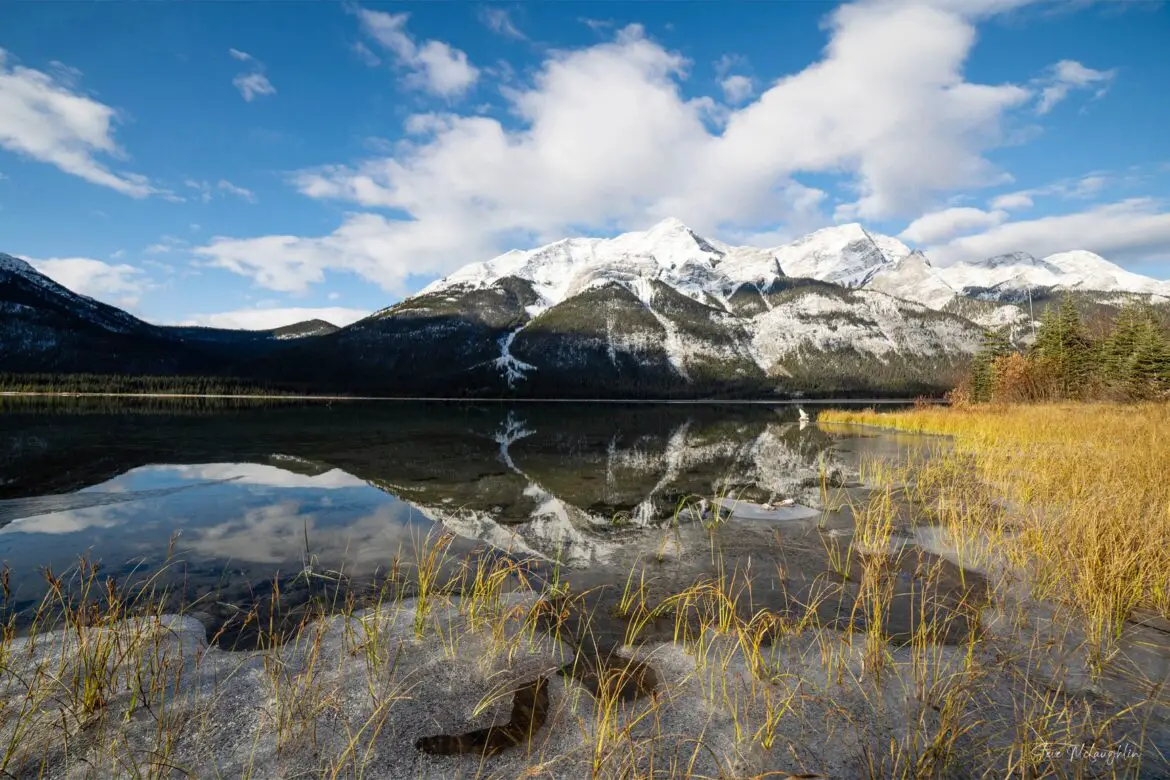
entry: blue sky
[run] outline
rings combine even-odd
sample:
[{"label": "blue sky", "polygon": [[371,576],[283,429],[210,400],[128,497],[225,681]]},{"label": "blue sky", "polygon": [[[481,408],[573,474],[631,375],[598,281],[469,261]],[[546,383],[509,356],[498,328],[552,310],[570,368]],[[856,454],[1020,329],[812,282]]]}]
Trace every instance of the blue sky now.
[{"label": "blue sky", "polygon": [[262,328],[317,315],[343,323],[393,302],[463,264],[570,235],[607,235],[676,216],[698,231],[734,243],[774,245],[835,222],[857,221],[923,248],[941,265],[1016,250],[1037,254],[1088,248],[1138,273],[1170,279],[1170,56],[1170,8],[1155,2],[1029,2],[1025,0],[934,0],[915,4],[886,2],[409,4],[269,3],[0,3],[0,251],[23,256],[60,282],[154,321]]}]

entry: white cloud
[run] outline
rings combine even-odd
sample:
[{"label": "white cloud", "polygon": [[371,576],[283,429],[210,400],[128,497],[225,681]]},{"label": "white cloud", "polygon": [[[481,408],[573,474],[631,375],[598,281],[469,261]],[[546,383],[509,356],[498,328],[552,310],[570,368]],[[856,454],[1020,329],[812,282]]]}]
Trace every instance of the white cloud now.
[{"label": "white cloud", "polygon": [[749,77],[741,75],[733,75],[721,80],[720,85],[726,98],[730,103],[737,104],[751,97],[754,91],[752,82]]},{"label": "white cloud", "polygon": [[119,114],[116,110],[76,90],[76,71],[54,68],[53,75],[11,63],[5,50],[0,47],[0,148],[55,166],[64,172],[135,198],[142,198],[158,192],[144,175],[112,171],[99,157],[123,159],[126,155],[113,138],[113,126]]},{"label": "white cloud", "polygon": [[470,64],[465,53],[442,41],[428,40],[419,47],[404,28],[409,14],[393,14],[356,7],[353,12],[358,16],[363,32],[396,57],[397,62],[409,71],[406,84],[446,98],[457,97],[465,93],[477,80],[480,71]]},{"label": "white cloud", "polygon": [[717,79],[722,79],[730,73],[732,69],[739,66],[746,65],[746,60],[742,55],[734,54],[724,54],[713,64]]},{"label": "white cloud", "polygon": [[53,258],[42,260],[25,258],[37,270],[72,291],[124,308],[136,308],[142,293],[152,286],[150,279],[141,269],[125,264],[112,265],[96,259],[75,257],[71,258]]},{"label": "white cloud", "polygon": [[204,203],[209,203],[214,197],[216,190],[222,194],[229,194],[251,202],[256,202],[255,194],[250,190],[240,187],[225,179],[220,179],[214,186],[207,181],[187,179],[183,182],[185,186],[196,191],[198,199]]},{"label": "white cloud", "polygon": [[[1082,211],[1030,220],[1006,222],[977,235],[966,236],[927,249],[927,254],[944,265],[967,260],[980,259],[1014,251],[1025,251],[1039,257],[1058,252],[1079,249],[1089,250],[1115,261],[1170,261],[1170,213],[1159,208],[1159,204],[1149,199],[1136,198],[1092,207]],[[1162,278],[1170,275],[1163,266]]]},{"label": "white cloud", "polygon": [[185,483],[230,480],[240,484],[279,488],[305,488],[326,490],[369,487],[368,483],[340,469],[334,468],[318,474],[306,475],[266,464],[252,463],[210,463],[206,464],[166,466],[152,466],[135,470],[140,473],[145,472],[171,479],[177,479]]},{"label": "white cloud", "polygon": [[220,179],[217,184],[217,188],[221,191],[238,197],[251,202],[255,202],[256,200],[254,193],[248,189],[235,185],[226,179]]},{"label": "white cloud", "polygon": [[1074,60],[1062,60],[1051,67],[1046,75],[1038,80],[1043,86],[1039,102],[1036,108],[1037,114],[1045,114],[1062,101],[1075,89],[1096,88],[1095,99],[1103,96],[1116,75],[1116,69],[1102,71],[1089,68]]},{"label": "white cloud", "polygon": [[205,203],[210,202],[213,196],[211,185],[205,181],[188,180],[183,183],[187,187],[196,190],[201,201]]},{"label": "white cloud", "polygon": [[1112,177],[1101,173],[1095,173],[1076,178],[1063,179],[1041,187],[1017,191],[994,197],[990,202],[991,209],[1012,211],[1032,207],[1036,197],[1053,196],[1065,199],[1084,199],[1099,194],[1110,182]]},{"label": "white cloud", "polygon": [[598,19],[583,17],[578,17],[578,21],[588,27],[596,33],[606,33],[616,25],[612,19]]},{"label": "white cloud", "polygon": [[240,93],[244,100],[249,103],[259,96],[275,95],[277,91],[264,73],[264,64],[246,52],[231,48],[228,53],[235,59],[252,65],[250,72],[239,73],[233,79],[232,83]]},{"label": "white cloud", "polygon": [[207,314],[195,314],[179,324],[235,329],[256,330],[267,330],[309,320],[320,319],[340,327],[350,324],[369,315],[369,311],[340,307],[304,308],[274,308],[254,308]]},{"label": "white cloud", "polygon": [[511,19],[510,13],[506,9],[489,7],[485,6],[480,9],[480,20],[492,31],[503,36],[519,40],[525,40],[526,36],[517,28]]},{"label": "white cloud", "polygon": [[[944,193],[1003,180],[983,154],[1003,142],[1004,115],[1026,104],[1032,95],[1025,86],[972,84],[963,78],[963,64],[976,38],[971,21],[961,13],[923,4],[869,3],[838,8],[829,15],[830,40],[820,61],[769,85],[750,105],[719,110],[712,97],[686,98],[679,89],[691,63],[647,37],[639,26],[625,27],[610,40],[580,50],[550,52],[530,83],[501,90],[519,126],[505,126],[490,117],[444,113],[416,115],[405,122],[410,136],[387,156],[300,172],[295,181],[303,194],[403,212],[407,219],[352,213],[334,233],[321,237],[267,236],[254,239],[221,238],[199,251],[215,263],[277,290],[300,290],[323,279],[325,269],[347,270],[400,294],[411,276],[433,277],[526,240],[552,240],[579,230],[645,227],[664,216],[676,216],[703,232],[728,235],[809,229],[824,224],[824,192],[800,183],[801,173],[844,175],[859,195],[838,214],[861,219],[906,218],[920,213]],[[384,46],[409,54],[416,49],[402,30],[403,17],[362,11]],[[897,40],[898,46],[874,46],[874,40]]]},{"label": "white cloud", "polygon": [[263,73],[255,72],[238,74],[232,82],[246,102],[252,102],[256,97],[276,94],[276,89]]},{"label": "white cloud", "polygon": [[917,244],[929,244],[939,242],[953,237],[991,228],[1003,222],[1009,215],[1003,210],[990,212],[971,207],[956,207],[926,214],[914,221],[898,235],[902,239]]},{"label": "white cloud", "polygon": [[990,205],[993,209],[1000,210],[1018,210],[1032,207],[1034,203],[1031,193],[1024,191],[1020,191],[997,196],[990,201]]},{"label": "white cloud", "polygon": [[174,250],[188,245],[186,240],[172,235],[162,235],[157,243],[147,246],[143,253],[153,255],[169,253]]}]

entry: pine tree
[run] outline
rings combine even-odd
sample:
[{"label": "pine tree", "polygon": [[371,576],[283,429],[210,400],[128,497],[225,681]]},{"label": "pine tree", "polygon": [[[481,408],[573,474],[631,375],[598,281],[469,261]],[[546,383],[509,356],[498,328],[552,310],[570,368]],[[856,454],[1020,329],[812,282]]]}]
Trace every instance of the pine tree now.
[{"label": "pine tree", "polygon": [[1170,382],[1170,342],[1150,307],[1143,304],[1130,304],[1123,308],[1116,318],[1113,329],[1101,346],[1100,353],[1104,381],[1116,394],[1133,399],[1148,398],[1165,392]]},{"label": "pine tree", "polygon": [[1132,353],[1129,358],[1125,376],[1131,398],[1148,398],[1160,395],[1170,387],[1170,345],[1165,334],[1159,329],[1151,318],[1147,318],[1141,324],[1137,331]]},{"label": "pine tree", "polygon": [[1095,358],[1092,347],[1071,295],[1066,295],[1058,307],[1047,309],[1042,316],[1040,327],[1032,352],[1042,363],[1047,374],[1053,378],[1056,392],[1062,397],[1071,398],[1083,395],[1095,370]]},{"label": "pine tree", "polygon": [[995,382],[994,369],[997,359],[1010,354],[1013,350],[1008,340],[1001,332],[994,330],[986,330],[980,348],[973,360],[971,386],[972,400],[977,403],[985,403],[991,400]]}]

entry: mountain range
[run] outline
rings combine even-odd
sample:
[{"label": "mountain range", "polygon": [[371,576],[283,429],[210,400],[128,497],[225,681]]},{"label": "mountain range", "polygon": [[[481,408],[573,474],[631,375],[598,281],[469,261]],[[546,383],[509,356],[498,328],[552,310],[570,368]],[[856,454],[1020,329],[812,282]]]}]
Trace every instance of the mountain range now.
[{"label": "mountain range", "polygon": [[0,373],[27,372],[215,376],[292,389],[377,395],[563,397],[721,397],[935,393],[947,388],[977,350],[985,326],[1022,326],[1028,318],[1018,303],[1067,291],[1109,306],[1135,296],[1170,301],[1170,284],[1133,274],[1088,251],[1065,252],[1040,259],[1021,252],[942,268],[896,239],[850,224],[819,230],[792,243],[768,249],[733,246],[701,236],[676,219],[666,219],[650,229],[609,238],[572,238],[465,266],[402,301],[340,330],[319,321],[264,332],[150,325],[118,309],[66,290],[17,258],[0,254]]}]

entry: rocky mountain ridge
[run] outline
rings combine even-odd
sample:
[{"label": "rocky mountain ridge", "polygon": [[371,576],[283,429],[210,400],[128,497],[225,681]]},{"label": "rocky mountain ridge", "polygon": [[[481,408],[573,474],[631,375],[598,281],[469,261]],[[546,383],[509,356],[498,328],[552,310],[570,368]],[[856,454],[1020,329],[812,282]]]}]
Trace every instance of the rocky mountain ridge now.
[{"label": "rocky mountain ridge", "polygon": [[[1170,284],[1129,273],[1089,252],[1069,252],[1040,259],[1021,253],[945,268],[936,268],[925,254],[856,224],[829,227],[772,250],[733,246],[702,236],[674,218],[649,228],[611,238],[569,238],[527,251],[513,250],[488,261],[469,264],[402,301],[340,330],[326,323],[302,323],[274,331],[252,332],[154,326],[61,287],[16,258],[0,255],[0,309],[9,312],[7,346],[0,346],[0,371],[106,371],[156,373],[200,372],[305,389],[388,395],[562,397],[769,397],[805,394],[914,394],[944,390],[977,349],[983,326],[1019,325],[1025,310],[1011,305],[1027,294],[1045,295],[1064,289],[1114,298],[1137,295],[1170,300]],[[82,358],[105,350],[103,360]],[[70,351],[58,345],[80,340]]]}]

